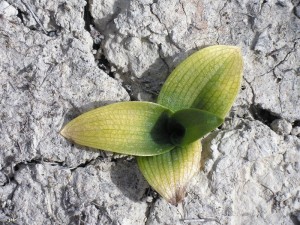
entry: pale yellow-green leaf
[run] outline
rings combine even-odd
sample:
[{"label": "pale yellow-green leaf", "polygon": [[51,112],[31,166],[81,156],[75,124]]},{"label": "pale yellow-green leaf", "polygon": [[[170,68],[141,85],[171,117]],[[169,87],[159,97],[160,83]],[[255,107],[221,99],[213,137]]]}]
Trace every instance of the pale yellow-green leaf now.
[{"label": "pale yellow-green leaf", "polygon": [[144,102],[121,102],[101,107],[83,114],[71,121],[62,130],[60,134],[78,144],[95,148],[114,152],[124,154],[142,156],[150,156],[164,153],[171,150],[174,146],[170,143],[165,129],[167,125],[168,118],[171,113],[171,111],[160,105],[154,103]]},{"label": "pale yellow-green leaf", "polygon": [[175,205],[181,201],[182,201],[185,196],[186,190],[189,182],[194,175],[198,172],[200,168],[201,152],[201,145],[200,141],[197,141],[183,147],[178,147],[164,154],[150,157],[137,157],[137,159],[140,170],[150,185],[164,198],[170,203]]},{"label": "pale yellow-green leaf", "polygon": [[215,46],[207,47],[193,54],[176,67],[163,86],[158,98],[157,103],[169,108],[174,112],[181,109],[188,108],[196,108],[210,112],[222,118],[224,118],[230,109],[239,91],[241,82],[243,65],[241,53],[239,47],[231,46],[217,45]]}]

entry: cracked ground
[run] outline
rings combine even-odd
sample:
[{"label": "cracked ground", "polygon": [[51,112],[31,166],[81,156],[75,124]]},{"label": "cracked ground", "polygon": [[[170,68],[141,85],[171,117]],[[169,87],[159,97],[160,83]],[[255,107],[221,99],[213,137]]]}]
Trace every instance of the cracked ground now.
[{"label": "cracked ground", "polygon": [[[148,224],[292,224],[300,224],[300,52],[299,48],[300,34],[300,0],[283,1],[279,0],[221,1],[197,0],[160,1],[150,0],[69,0],[42,1],[24,0],[1,0],[0,5],[0,99],[1,103],[0,174],[0,224]],[[135,159],[74,145],[58,135],[63,125],[80,114],[96,107],[119,101],[139,100],[154,101],[168,75],[181,61],[194,52],[206,46],[217,44],[237,45],[242,49],[244,60],[244,77],[241,90],[236,102],[223,125],[203,140],[204,161],[202,170],[193,180],[182,205],[176,207],[170,205],[151,189],[138,170]]]}]

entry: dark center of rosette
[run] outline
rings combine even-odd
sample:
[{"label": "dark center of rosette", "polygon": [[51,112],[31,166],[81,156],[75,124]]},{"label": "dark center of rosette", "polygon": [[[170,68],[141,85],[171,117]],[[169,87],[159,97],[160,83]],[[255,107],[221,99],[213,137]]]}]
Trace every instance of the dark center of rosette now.
[{"label": "dark center of rosette", "polygon": [[180,145],[181,142],[184,136],[186,131],[183,125],[182,125],[177,121],[175,119],[169,118],[168,122],[167,131],[169,138],[170,142],[175,145]]},{"label": "dark center of rosette", "polygon": [[180,145],[181,141],[185,134],[185,128],[179,123],[174,119],[172,119],[170,114],[169,112],[165,112],[160,115],[160,116],[154,125],[152,130],[151,131],[151,135],[154,141],[159,144],[162,145]]}]

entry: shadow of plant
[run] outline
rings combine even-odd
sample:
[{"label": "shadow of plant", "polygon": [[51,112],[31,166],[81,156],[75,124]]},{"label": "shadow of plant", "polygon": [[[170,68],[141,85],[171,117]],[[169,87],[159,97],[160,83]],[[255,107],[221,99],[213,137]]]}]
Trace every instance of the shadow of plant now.
[{"label": "shadow of plant", "polygon": [[146,190],[149,186],[145,179],[143,177],[139,170],[135,159],[129,160],[125,159],[127,158],[117,159],[114,166],[112,166],[110,173],[112,182],[114,183],[125,196],[131,200],[136,202],[141,200],[143,197]]}]

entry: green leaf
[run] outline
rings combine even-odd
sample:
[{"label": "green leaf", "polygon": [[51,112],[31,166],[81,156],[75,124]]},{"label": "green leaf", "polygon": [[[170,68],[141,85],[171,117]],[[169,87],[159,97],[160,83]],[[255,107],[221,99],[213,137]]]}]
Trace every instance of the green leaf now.
[{"label": "green leaf", "polygon": [[189,182],[194,175],[198,172],[200,168],[201,152],[201,145],[200,141],[197,141],[183,147],[178,147],[164,154],[150,157],[137,157],[138,165],[143,175],[151,186],[164,198],[169,202],[174,205],[182,201],[185,196],[186,190]]},{"label": "green leaf", "polygon": [[188,108],[198,108],[210,112],[223,118],[226,116],[232,105],[239,91],[242,75],[242,70],[243,66],[241,54],[239,48],[232,46],[217,45],[215,46],[207,47],[193,54],[181,63],[171,74],[165,83],[158,97],[158,103],[170,109],[175,112],[181,109]]},{"label": "green leaf", "polygon": [[223,123],[223,119],[209,112],[197,109],[184,109],[178,111],[171,116],[169,120],[168,127],[168,132],[171,140],[173,144],[181,146],[191,143],[199,139],[208,133],[216,128]]},{"label": "green leaf", "polygon": [[148,156],[160,154],[170,151],[174,146],[170,141],[166,130],[167,128],[168,119],[172,112],[163,106],[154,103],[144,102],[121,102],[98,108],[83,114],[71,121],[62,129],[61,134],[65,137],[73,141],[78,144],[119,153],[124,154],[142,156]]}]

